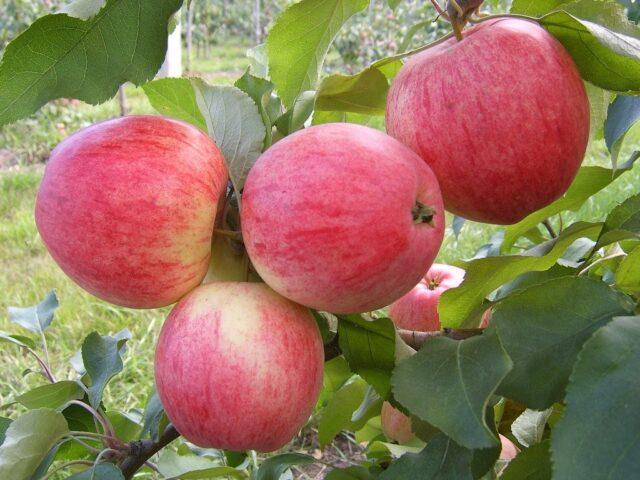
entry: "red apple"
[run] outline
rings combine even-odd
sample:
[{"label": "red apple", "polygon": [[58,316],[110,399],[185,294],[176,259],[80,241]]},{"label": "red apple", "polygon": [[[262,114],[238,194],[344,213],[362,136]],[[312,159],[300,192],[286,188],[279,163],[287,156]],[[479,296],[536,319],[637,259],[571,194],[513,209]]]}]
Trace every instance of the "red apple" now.
[{"label": "red apple", "polygon": [[258,273],[274,290],[298,303],[321,310],[337,313],[350,313],[374,310],[389,304],[411,289],[425,273],[435,258],[443,238],[444,216],[438,183],[432,172],[417,155],[394,139],[377,130],[347,123],[317,125],[282,139],[263,154],[249,173],[242,199],[242,233],[248,253]]},{"label": "red apple", "polygon": [[158,393],[169,419],[187,440],[202,447],[237,450],[251,449],[265,452],[276,450],[289,442],[307,421],[315,405],[322,384],[324,355],[322,340],[316,323],[309,310],[282,297],[262,283],[214,283],[198,287],[176,305],[163,326],[158,342],[155,357],[155,376]]},{"label": "red apple", "polygon": [[384,402],[381,411],[381,427],[384,434],[389,440],[398,442],[400,444],[406,444],[415,438],[415,436],[412,430],[411,419],[400,411],[396,409],[388,402]]},{"label": "red apple", "polygon": [[501,447],[500,460],[509,461],[516,457],[519,452],[519,450],[511,440],[499,433],[499,438],[501,442]]},{"label": "red apple", "polygon": [[152,308],[172,304],[199,284],[207,272],[214,222],[219,199],[226,189],[228,175],[221,152],[203,132],[185,123],[157,116],[128,116],[93,125],[74,134],[56,147],[49,158],[37,198],[35,215],[39,232],[50,253],[66,274],[90,293],[115,304],[138,308]]},{"label": "red apple", "polygon": [[389,316],[398,328],[419,331],[435,331],[440,330],[440,322],[438,312],[438,304],[440,296],[447,290],[459,286],[464,279],[465,271],[457,267],[443,264],[433,264],[423,279],[408,293],[389,306]]},{"label": "red apple", "polygon": [[393,82],[387,100],[386,125],[388,133],[415,150],[432,168],[439,180],[447,210],[471,220],[500,224],[511,224],[552,202],[565,192],[575,176],[585,153],[589,132],[589,105],[583,82],[571,57],[554,37],[533,21],[503,18],[482,23],[465,31],[462,42],[453,38],[413,56],[403,67]]}]

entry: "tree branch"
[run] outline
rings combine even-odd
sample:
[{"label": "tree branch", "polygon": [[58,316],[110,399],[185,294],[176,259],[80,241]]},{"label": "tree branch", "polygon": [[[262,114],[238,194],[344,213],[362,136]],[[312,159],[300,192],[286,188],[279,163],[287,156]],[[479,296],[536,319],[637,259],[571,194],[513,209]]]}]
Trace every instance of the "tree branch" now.
[{"label": "tree branch", "polygon": [[129,443],[130,451],[129,455],[121,462],[120,466],[125,480],[129,480],[133,478],[134,474],[155,454],[174,440],[178,438],[180,435],[173,425],[169,424],[157,442],[150,440],[142,440]]}]

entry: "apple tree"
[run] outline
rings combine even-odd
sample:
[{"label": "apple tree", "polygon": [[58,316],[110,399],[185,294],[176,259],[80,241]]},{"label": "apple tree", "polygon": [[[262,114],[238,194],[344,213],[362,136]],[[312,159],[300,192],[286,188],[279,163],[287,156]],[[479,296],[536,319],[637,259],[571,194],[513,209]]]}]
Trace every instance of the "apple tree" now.
[{"label": "apple tree", "polygon": [[[0,66],[0,125],[24,118],[55,98],[72,98],[96,105],[112,97],[126,81],[141,86],[158,115],[115,118],[72,134],[51,153],[36,203],[35,219],[42,239],[54,260],[79,286],[109,303],[136,308],[174,306],[162,329],[154,357],[156,390],[138,410],[123,413],[104,393],[107,383],[123,371],[129,332],[89,332],[72,362],[70,379],[57,379],[47,354],[47,328],[55,328],[56,294],[50,291],[37,306],[10,308],[8,317],[23,331],[0,333],[2,344],[32,357],[43,385],[16,395],[17,414],[0,418],[0,479],[256,478],[262,480],[292,478],[291,469],[319,462],[313,456],[287,451],[285,446],[312,417],[320,446],[328,445],[342,431],[351,431],[365,450],[361,461],[346,468],[328,464],[326,479],[628,479],[640,477],[640,315],[640,193],[635,185],[604,218],[563,222],[563,214],[580,210],[594,195],[634,169],[640,109],[640,34],[634,4],[609,0],[514,0],[509,4],[468,0],[431,1],[430,15],[405,26],[410,38],[422,28],[443,33],[438,40],[409,51],[404,41],[394,56],[378,58],[358,72],[322,74],[326,53],[350,18],[368,11],[368,0],[300,0],[281,11],[264,42],[248,52],[253,65],[230,86],[212,85],[196,77],[153,79],[163,61],[173,20],[183,6],[182,0],[76,0],[57,12],[39,18],[7,44]],[[450,266],[433,264],[444,235],[461,235],[468,220],[505,226],[472,257]],[[581,165],[588,145],[604,145],[611,167]],[[384,7],[391,13],[404,0],[389,0]]]}]

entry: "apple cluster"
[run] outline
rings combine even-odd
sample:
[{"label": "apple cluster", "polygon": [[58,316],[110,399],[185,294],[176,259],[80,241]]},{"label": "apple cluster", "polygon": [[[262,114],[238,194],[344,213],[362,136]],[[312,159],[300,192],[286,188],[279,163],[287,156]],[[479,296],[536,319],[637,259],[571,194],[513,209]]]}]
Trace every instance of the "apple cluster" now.
[{"label": "apple cluster", "polygon": [[[589,131],[589,109],[583,83],[573,61],[556,40],[534,23],[515,19],[486,22],[466,31],[464,40],[451,39],[412,57],[400,71],[389,91],[385,133],[355,124],[335,123],[305,128],[275,143],[254,163],[241,194],[241,230],[244,247],[261,282],[204,282],[211,258],[211,246],[229,194],[228,172],[221,151],[206,134],[186,123],[158,116],[129,116],[93,125],[69,137],[52,151],[36,201],[36,223],[46,247],[65,273],[87,291],[110,303],[133,308],[158,308],[176,303],[162,328],[155,353],[155,384],[169,419],[186,439],[200,446],[239,450],[273,451],[285,445],[305,423],[315,406],[322,383],[324,358],[322,339],[310,308],[340,314],[368,312],[390,305],[389,313],[398,328],[427,331],[440,329],[436,303],[443,291],[461,284],[465,271],[450,266],[433,264],[443,239],[445,224],[444,208],[465,218],[492,223],[512,223],[553,201],[567,189],[583,158]],[[413,437],[409,418],[385,403],[381,425],[389,438],[405,443]]]}]

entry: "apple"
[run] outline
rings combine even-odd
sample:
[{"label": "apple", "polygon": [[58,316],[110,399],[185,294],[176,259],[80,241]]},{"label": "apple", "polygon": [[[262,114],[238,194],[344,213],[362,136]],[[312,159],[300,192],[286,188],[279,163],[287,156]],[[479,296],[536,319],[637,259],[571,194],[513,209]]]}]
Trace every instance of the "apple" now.
[{"label": "apple", "polygon": [[248,176],[243,193],[241,213],[243,240],[257,272],[274,290],[296,302],[316,309],[336,313],[352,313],[370,311],[386,306],[410,290],[430,267],[441,245],[445,220],[438,182],[429,168],[416,154],[396,140],[377,130],[349,123],[336,123],[316,126],[299,131],[279,141],[260,156]]},{"label": "apple", "polygon": [[381,427],[384,434],[389,440],[398,442],[400,444],[406,444],[415,438],[415,436],[412,430],[411,419],[400,411],[393,407],[390,403],[385,401],[382,406],[381,415]]},{"label": "apple", "polygon": [[507,461],[507,462],[511,460],[516,457],[520,450],[515,446],[513,442],[506,437],[499,433],[499,438],[501,442],[501,447],[500,460]]},{"label": "apple", "polygon": [[388,132],[418,153],[434,171],[440,183],[446,209],[467,219],[496,224],[512,224],[552,202],[565,192],[574,178],[584,156],[589,136],[589,105],[583,81],[571,57],[556,39],[534,21],[503,18],[484,22],[465,31],[463,41],[452,38],[413,56],[402,68],[393,82],[387,99],[386,126]]},{"label": "apple", "polygon": [[440,296],[447,290],[459,286],[464,279],[465,271],[457,267],[443,264],[433,264],[423,279],[408,293],[390,305],[389,310],[389,316],[397,328],[419,331],[435,331],[440,330],[440,322],[438,312],[438,304]]},{"label": "apple", "polygon": [[155,354],[155,376],[157,391],[170,421],[187,440],[202,447],[219,449],[273,451],[287,444],[307,421],[316,403],[323,380],[324,351],[319,329],[309,310],[282,297],[262,283],[219,282],[201,286],[186,296],[175,306],[162,327]]},{"label": "apple", "polygon": [[81,130],[60,143],[51,154],[38,192],[35,211],[36,224],[47,249],[63,271],[84,289],[102,299],[118,305],[137,308],[161,307],[175,302],[199,284],[207,273],[214,225],[219,200],[226,190],[228,175],[221,152],[208,136],[189,124],[157,116],[129,116],[103,122]]}]

